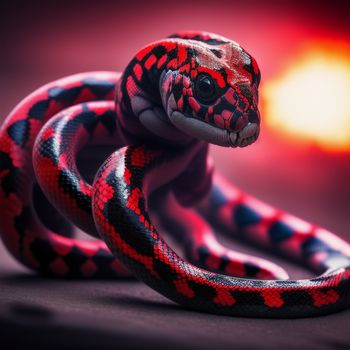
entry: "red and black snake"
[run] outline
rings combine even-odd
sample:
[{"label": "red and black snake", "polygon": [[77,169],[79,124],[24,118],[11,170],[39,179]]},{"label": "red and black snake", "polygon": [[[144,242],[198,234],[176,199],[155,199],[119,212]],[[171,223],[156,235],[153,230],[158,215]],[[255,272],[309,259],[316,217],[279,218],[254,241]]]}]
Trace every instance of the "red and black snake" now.
[{"label": "red and black snake", "polygon": [[[23,264],[44,274],[68,277],[127,277],[133,275],[172,300],[194,309],[221,314],[260,317],[301,317],[330,313],[350,306],[350,245],[330,232],[271,207],[240,191],[214,171],[207,153],[209,143],[227,147],[244,147],[254,142],[259,134],[258,89],[260,74],[256,61],[236,43],[218,35],[202,32],[185,32],[153,43],[140,50],[122,73],[96,72],[74,75],[51,83],[32,93],[15,108],[5,121],[0,132],[0,230],[2,238],[9,251]],[[268,261],[236,252],[224,247],[216,239],[212,229],[219,229],[229,235],[235,234],[297,260],[322,275],[313,279],[289,280],[284,270]],[[82,174],[77,164],[77,154],[83,147],[99,145],[118,148],[100,168],[92,185]],[[160,236],[151,220],[157,220],[157,227],[167,230],[184,249],[186,260],[178,256]],[[67,235],[72,229],[70,222],[91,235],[104,240],[78,240]]]}]

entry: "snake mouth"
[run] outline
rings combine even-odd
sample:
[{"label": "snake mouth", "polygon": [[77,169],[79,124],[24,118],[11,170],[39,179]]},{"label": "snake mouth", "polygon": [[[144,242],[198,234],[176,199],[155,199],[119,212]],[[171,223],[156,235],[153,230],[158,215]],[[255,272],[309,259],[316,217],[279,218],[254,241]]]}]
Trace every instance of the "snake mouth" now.
[{"label": "snake mouth", "polygon": [[260,129],[259,124],[250,122],[238,131],[231,131],[213,126],[201,120],[187,116],[176,110],[169,112],[168,114],[170,119],[174,126],[183,132],[188,135],[219,146],[230,147],[245,147],[255,142],[259,135]]}]

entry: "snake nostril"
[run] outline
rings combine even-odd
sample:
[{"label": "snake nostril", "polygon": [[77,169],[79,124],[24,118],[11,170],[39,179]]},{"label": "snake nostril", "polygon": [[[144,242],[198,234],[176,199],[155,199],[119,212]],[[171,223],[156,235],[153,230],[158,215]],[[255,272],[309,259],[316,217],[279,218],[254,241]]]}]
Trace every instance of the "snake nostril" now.
[{"label": "snake nostril", "polygon": [[253,96],[250,85],[246,83],[239,83],[238,85],[237,83],[237,87],[241,93],[248,101],[249,105],[252,105],[253,103]]}]

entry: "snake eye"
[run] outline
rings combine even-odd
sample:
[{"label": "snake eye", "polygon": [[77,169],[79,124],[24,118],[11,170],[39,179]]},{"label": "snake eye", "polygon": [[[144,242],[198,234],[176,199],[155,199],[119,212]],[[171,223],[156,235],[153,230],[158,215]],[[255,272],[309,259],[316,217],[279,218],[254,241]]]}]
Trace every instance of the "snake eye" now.
[{"label": "snake eye", "polygon": [[195,92],[197,99],[201,102],[205,104],[212,102],[216,99],[217,94],[217,90],[215,82],[210,76],[203,74],[199,74],[195,82]]}]

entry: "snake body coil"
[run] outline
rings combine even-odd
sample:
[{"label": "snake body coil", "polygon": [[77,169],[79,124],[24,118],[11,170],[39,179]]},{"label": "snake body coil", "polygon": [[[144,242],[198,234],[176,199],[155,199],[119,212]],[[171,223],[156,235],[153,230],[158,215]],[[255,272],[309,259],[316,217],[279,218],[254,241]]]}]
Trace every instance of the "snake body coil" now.
[{"label": "snake body coil", "polygon": [[[229,147],[244,147],[254,142],[259,134],[258,89],[260,74],[256,61],[236,43],[217,35],[201,32],[187,32],[150,44],[137,53],[122,74],[99,72],[79,74],[50,83],[31,94],[16,107],[3,124],[0,133],[0,230],[3,241],[11,253],[26,266],[45,274],[68,277],[130,277],[130,273],[167,297],[190,308],[222,314],[259,317],[301,317],[330,313],[350,306],[350,246],[332,233],[260,202],[240,191],[214,171],[208,155],[208,143]],[[216,239],[212,228],[221,230],[229,235],[236,234],[297,260],[322,275],[313,279],[290,280],[283,269],[265,260],[239,253],[222,246]],[[117,149],[100,168],[92,185],[83,177],[77,165],[77,153],[86,146],[107,145]],[[184,248],[185,260],[177,255],[161,237],[151,220],[157,220],[157,226],[165,229]],[[70,222],[91,235],[104,240],[82,240],[60,235],[73,230]]]}]

